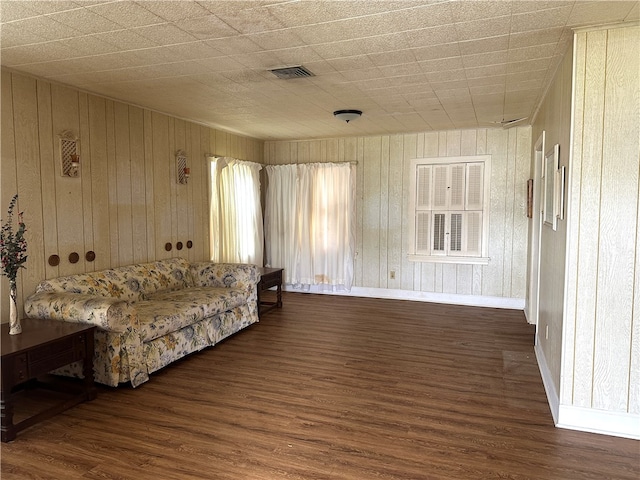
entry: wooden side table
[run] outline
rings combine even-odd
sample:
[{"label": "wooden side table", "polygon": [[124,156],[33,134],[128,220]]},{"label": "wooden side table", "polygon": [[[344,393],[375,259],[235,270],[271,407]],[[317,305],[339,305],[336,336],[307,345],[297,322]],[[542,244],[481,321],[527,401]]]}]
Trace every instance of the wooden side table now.
[{"label": "wooden side table", "polygon": [[[14,440],[18,432],[36,423],[49,418],[81,402],[95,399],[97,390],[94,385],[93,372],[94,337],[95,326],[62,322],[53,320],[22,319],[23,332],[18,335],[8,335],[9,323],[1,324],[1,344],[0,411],[1,423],[0,430],[2,443]],[[13,425],[15,393],[19,390],[19,386],[25,382],[32,381],[54,369],[59,368],[77,361],[82,361],[84,378],[83,389],[67,399]]]},{"label": "wooden side table", "polygon": [[[265,268],[258,268],[261,277],[257,287],[257,291],[259,311],[260,316],[274,308],[282,308],[282,294],[283,272],[283,268]],[[276,301],[266,301],[263,297],[262,292],[276,286]]]}]

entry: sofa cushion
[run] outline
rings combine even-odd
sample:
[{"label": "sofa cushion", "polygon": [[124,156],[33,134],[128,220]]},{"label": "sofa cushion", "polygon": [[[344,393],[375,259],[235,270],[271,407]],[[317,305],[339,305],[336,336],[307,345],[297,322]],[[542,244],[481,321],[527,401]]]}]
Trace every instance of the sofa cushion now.
[{"label": "sofa cushion", "polygon": [[139,324],[140,335],[143,342],[148,342],[172,332],[177,331],[198,321],[203,318],[202,310],[201,306],[196,303],[161,301],[142,301],[135,303]]},{"label": "sofa cushion", "polygon": [[247,302],[248,295],[246,290],[238,288],[210,287],[193,287],[180,290],[158,292],[148,296],[148,300],[179,303],[180,304],[197,305],[201,307],[202,311],[202,318],[209,317],[232,309]]},{"label": "sofa cushion", "polygon": [[154,262],[124,266],[100,271],[66,276],[42,281],[36,288],[36,293],[45,292],[64,292],[112,297],[127,300],[137,301],[145,299],[148,295],[160,290],[175,290],[189,287],[193,285],[193,281],[189,266],[189,262],[182,258],[172,258]]},{"label": "sofa cushion", "polygon": [[143,286],[144,298],[145,299],[157,292],[168,290],[176,290],[186,288],[193,286],[193,282],[189,267],[189,262],[182,258],[176,257],[138,265],[140,280]]}]

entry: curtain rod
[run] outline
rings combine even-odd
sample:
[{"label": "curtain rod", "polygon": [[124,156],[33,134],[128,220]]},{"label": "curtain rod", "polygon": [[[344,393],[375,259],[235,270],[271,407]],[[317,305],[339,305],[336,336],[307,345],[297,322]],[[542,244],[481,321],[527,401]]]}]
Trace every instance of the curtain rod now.
[{"label": "curtain rod", "polygon": [[[305,163],[295,162],[283,164],[268,164],[271,165],[286,165],[312,163],[335,163],[340,164],[345,163],[349,163],[353,165],[358,165],[358,161],[357,160],[353,161],[349,161],[331,162],[303,162]],[[221,155],[206,153],[205,155],[208,157],[212,157],[221,158],[228,156],[229,155]]]},{"label": "curtain rod", "polygon": [[348,163],[354,165],[358,165],[358,161],[337,161],[331,162],[332,161],[328,161],[324,162],[296,162],[277,164],[265,164],[265,166],[269,166],[288,165],[301,165],[313,163],[328,163],[341,164]]}]

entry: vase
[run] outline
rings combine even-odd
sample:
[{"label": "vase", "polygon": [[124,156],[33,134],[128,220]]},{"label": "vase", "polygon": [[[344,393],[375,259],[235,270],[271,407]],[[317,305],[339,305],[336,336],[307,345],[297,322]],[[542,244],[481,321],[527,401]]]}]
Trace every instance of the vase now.
[{"label": "vase", "polygon": [[10,315],[9,319],[10,323],[9,335],[16,335],[21,333],[22,329],[18,315],[16,302],[17,298],[17,292],[14,286],[10,291]]}]

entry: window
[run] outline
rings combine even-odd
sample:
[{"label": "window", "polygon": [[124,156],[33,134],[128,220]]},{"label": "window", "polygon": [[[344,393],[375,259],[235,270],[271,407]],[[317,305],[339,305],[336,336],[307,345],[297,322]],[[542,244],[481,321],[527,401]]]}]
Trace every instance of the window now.
[{"label": "window", "polygon": [[488,254],[488,212],[490,165],[491,155],[417,159],[411,162],[411,176],[410,213],[412,219],[409,236],[409,261],[488,264]]}]

